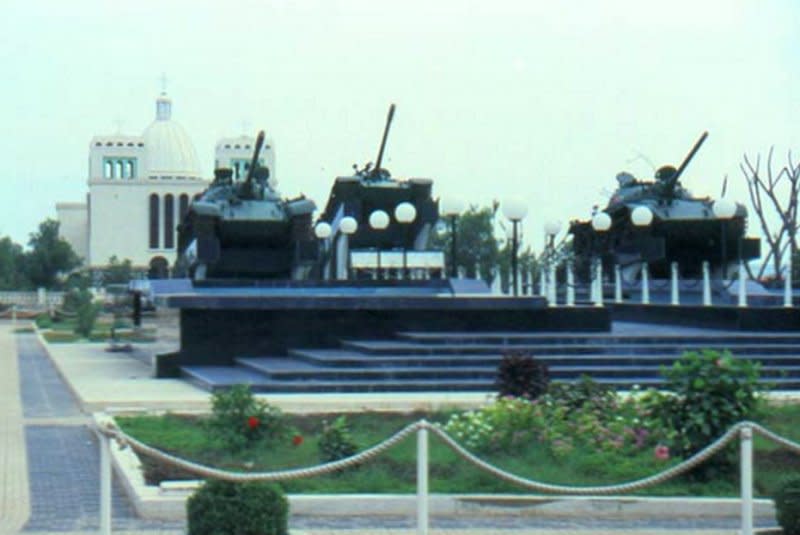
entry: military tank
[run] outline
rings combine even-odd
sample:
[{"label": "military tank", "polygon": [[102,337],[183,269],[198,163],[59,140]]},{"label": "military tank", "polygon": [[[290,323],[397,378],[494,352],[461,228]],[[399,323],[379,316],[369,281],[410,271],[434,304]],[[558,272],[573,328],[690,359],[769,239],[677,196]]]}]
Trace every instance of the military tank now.
[{"label": "military tank", "polygon": [[259,131],[251,160],[244,179],[235,180],[230,168],[216,168],[213,183],[191,203],[185,216],[178,226],[178,245],[179,255],[175,269],[177,276],[189,276],[196,281],[208,279],[302,279],[307,277],[317,255],[316,242],[311,231],[312,212],[316,209],[313,201],[302,196],[288,200],[282,199],[269,179],[269,169],[259,164],[259,155],[264,142],[264,131]]},{"label": "military tank", "polygon": [[[392,104],[389,109],[375,165],[369,162],[361,168],[353,164],[354,174],[336,177],[326,205],[319,219],[330,224],[336,237],[339,221],[346,216],[354,217],[358,224],[357,230],[349,239],[349,248],[354,249],[394,249],[421,250],[426,247],[430,233],[438,219],[438,204],[432,197],[432,180],[428,178],[410,178],[406,180],[396,180],[382,164],[387,141],[396,106]],[[394,218],[394,211],[399,203],[409,202],[416,208],[416,217],[412,223],[400,225]],[[369,217],[376,210],[382,210],[390,216],[389,226],[382,230],[373,230],[369,224]]]},{"label": "military tank", "polygon": [[[626,172],[617,174],[618,187],[611,196],[607,206],[601,210],[611,218],[611,226],[607,231],[599,232],[592,227],[592,220],[571,222],[569,231],[573,236],[573,247],[576,271],[588,278],[591,258],[601,257],[605,271],[619,264],[628,281],[639,276],[642,262],[647,261],[650,275],[656,278],[670,278],[671,262],[678,262],[680,277],[685,278],[698,278],[702,276],[702,262],[707,260],[716,276],[729,276],[739,259],[746,261],[760,256],[760,239],[745,237],[747,226],[747,208],[737,202],[732,217],[719,219],[714,212],[714,201],[709,197],[695,197],[680,183],[679,179],[709,134],[704,132],[677,169],[669,164],[658,169],[653,180],[641,180]],[[653,214],[650,224],[637,227],[632,220],[632,214],[638,207],[646,207]]]}]

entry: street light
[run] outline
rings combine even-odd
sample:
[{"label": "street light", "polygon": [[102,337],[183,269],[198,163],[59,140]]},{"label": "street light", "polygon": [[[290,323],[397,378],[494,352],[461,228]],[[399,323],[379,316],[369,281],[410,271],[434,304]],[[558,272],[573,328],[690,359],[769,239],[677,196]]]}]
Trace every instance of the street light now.
[{"label": "street light", "polygon": [[712,211],[716,218],[720,219],[721,233],[721,277],[723,280],[727,278],[727,220],[733,217],[736,211],[736,204],[724,198],[716,200],[712,205]]},{"label": "street light", "polygon": [[345,260],[345,278],[346,280],[350,278],[350,262],[349,241],[349,237],[354,234],[355,234],[358,229],[358,223],[356,219],[350,216],[344,216],[339,223],[339,229],[344,236],[345,242],[345,249],[346,253]]},{"label": "street light", "polygon": [[331,225],[324,221],[319,223],[314,227],[314,232],[319,241],[319,254],[320,274],[320,278],[324,279],[326,278],[324,258],[325,256],[325,245],[326,241],[330,236],[332,232]]},{"label": "street light", "polygon": [[411,223],[415,220],[417,213],[416,209],[413,204],[406,202],[402,202],[396,206],[394,213],[396,220],[404,227],[403,254],[403,278],[408,278],[407,259],[407,248],[408,228]]},{"label": "street light", "polygon": [[444,217],[449,218],[450,223],[451,245],[451,257],[450,274],[451,278],[457,278],[457,254],[456,241],[457,237],[456,230],[456,225],[457,219],[463,210],[463,203],[457,199],[449,198],[440,201],[440,212]]},{"label": "street light", "polygon": [[[637,206],[631,213],[631,221],[635,227],[642,228],[649,226],[652,222],[653,218],[653,212],[646,206]],[[642,304],[649,304],[649,273],[647,261],[643,259],[642,264]]]},{"label": "street light", "polygon": [[516,200],[508,200],[502,204],[502,210],[505,217],[511,221],[513,229],[512,240],[512,265],[513,287],[513,294],[516,298],[518,294],[517,252],[518,254],[518,232],[517,227],[519,223],[527,215],[527,206],[521,202]]},{"label": "street light", "polygon": [[[594,259],[595,266],[589,268],[593,270],[592,277],[595,306],[603,306],[602,271],[602,256],[598,255]],[[611,216],[604,212],[599,212],[592,217],[591,226],[596,233],[603,233],[609,230],[612,224]],[[597,254],[595,242],[593,239],[593,252]]]},{"label": "street light", "polygon": [[547,298],[550,306],[555,306],[557,297],[556,278],[554,259],[555,252],[554,243],[555,236],[561,231],[561,223],[558,221],[550,221],[545,224],[545,232],[548,239],[547,246],[547,268],[548,272],[547,277],[548,281],[547,288]]},{"label": "street light", "polygon": [[[387,228],[389,224],[389,216],[384,210],[375,210],[370,214],[369,221],[370,227],[377,231],[381,231]],[[381,261],[380,240],[376,240],[377,258],[377,271],[378,279],[382,279],[381,268]]]}]

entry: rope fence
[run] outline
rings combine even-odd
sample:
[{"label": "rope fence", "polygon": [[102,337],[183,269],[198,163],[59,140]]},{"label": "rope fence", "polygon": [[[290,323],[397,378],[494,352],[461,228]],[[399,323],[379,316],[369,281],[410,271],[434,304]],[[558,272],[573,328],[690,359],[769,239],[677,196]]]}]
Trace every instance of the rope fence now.
[{"label": "rope fence", "polygon": [[752,475],[753,471],[752,438],[755,433],[799,455],[800,444],[776,433],[754,422],[744,421],[733,426],[719,438],[691,457],[654,475],[624,483],[596,486],[579,486],[559,485],[522,477],[504,470],[476,456],[463,447],[440,427],[425,420],[420,420],[407,426],[382,442],[357,454],[337,461],[309,467],[268,472],[241,472],[222,470],[183,459],[150,446],[127,434],[110,421],[95,426],[101,442],[101,534],[111,534],[111,475],[110,440],[116,441],[121,449],[129,447],[136,452],[203,477],[239,483],[257,481],[284,481],[325,475],[370,461],[412,435],[417,433],[417,534],[424,535],[428,534],[428,433],[433,434],[462,459],[477,468],[501,480],[539,493],[590,496],[604,496],[634,492],[666,482],[702,464],[739,437],[741,448],[740,458],[741,480],[741,534],[753,535],[753,521]]}]

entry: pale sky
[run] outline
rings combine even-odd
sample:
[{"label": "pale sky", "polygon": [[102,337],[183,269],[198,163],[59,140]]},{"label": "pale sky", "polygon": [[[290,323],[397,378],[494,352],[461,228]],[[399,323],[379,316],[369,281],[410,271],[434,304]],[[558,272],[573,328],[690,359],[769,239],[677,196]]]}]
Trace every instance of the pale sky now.
[{"label": "pale sky", "polygon": [[0,212],[0,232],[23,244],[41,219],[55,216],[55,202],[85,199],[89,141],[93,135],[121,133],[139,135],[153,119],[161,74],[166,72],[174,119],[185,127],[194,143],[205,175],[212,176],[214,142],[218,137],[265,129],[275,141],[279,188],[287,197],[303,192],[323,207],[334,177],[375,158],[389,103],[398,104],[384,164],[396,178],[431,177],[436,194],[482,205],[512,197],[524,200],[530,209],[524,225],[526,240],[541,248],[544,222],[587,217],[593,204],[604,205],[620,170],[649,179],[654,171],[639,153],[657,165],[678,164],[704,129],[710,136],[681,180],[694,194],[719,196],[724,175],[729,175],[729,198],[746,203],[746,189],[739,167],[743,154],[765,153],[773,144],[781,164],[790,148],[800,155],[800,3],[792,0],[708,0],[488,1],[264,0],[260,1],[138,0],[134,2],[5,0],[0,35],[2,160],[5,164],[0,190],[6,209]]}]

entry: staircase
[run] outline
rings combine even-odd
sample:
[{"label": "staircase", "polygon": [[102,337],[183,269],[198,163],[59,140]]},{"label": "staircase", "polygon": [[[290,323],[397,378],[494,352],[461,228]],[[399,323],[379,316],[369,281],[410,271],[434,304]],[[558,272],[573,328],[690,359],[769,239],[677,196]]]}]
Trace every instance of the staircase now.
[{"label": "staircase", "polygon": [[493,391],[497,367],[504,353],[511,351],[526,352],[547,363],[552,381],[574,382],[585,374],[597,381],[626,391],[636,385],[657,387],[663,382],[659,372],[663,366],[669,366],[686,351],[706,349],[729,350],[737,358],[745,358],[761,362],[761,378],[775,390],[800,389],[800,334],[729,332],[676,327],[671,328],[615,324],[611,333],[518,333],[411,332],[399,333],[391,340],[343,340],[338,349],[297,349],[284,356],[255,356],[236,359],[234,366],[183,366],[182,375],[197,386],[212,391],[247,382],[255,392],[358,392]]}]

